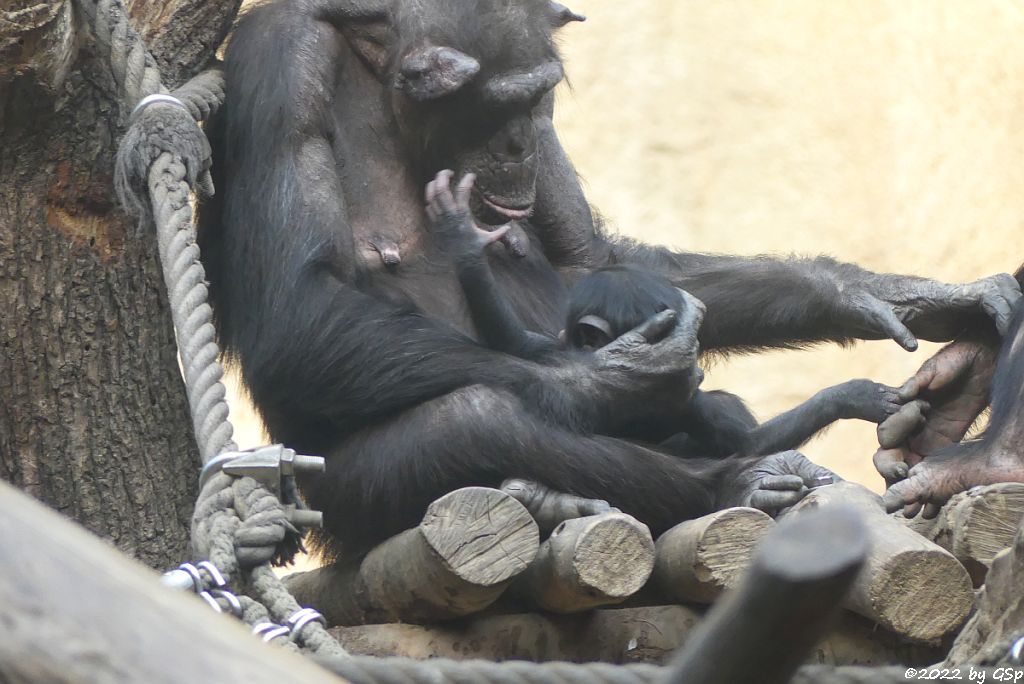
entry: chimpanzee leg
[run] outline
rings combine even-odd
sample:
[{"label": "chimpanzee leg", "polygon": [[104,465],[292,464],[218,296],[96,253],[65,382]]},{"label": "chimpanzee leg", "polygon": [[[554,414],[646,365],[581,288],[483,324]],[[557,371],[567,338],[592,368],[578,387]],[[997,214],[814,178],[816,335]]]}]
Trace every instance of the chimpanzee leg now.
[{"label": "chimpanzee leg", "polygon": [[315,541],[322,551],[336,551],[338,541],[346,553],[359,553],[389,536],[418,523],[430,501],[463,486],[497,486],[508,477],[523,477],[561,491],[604,500],[647,523],[656,534],[679,522],[715,510],[717,488],[742,466],[743,461],[681,460],[629,442],[605,437],[582,436],[549,424],[526,412],[515,396],[482,386],[471,386],[423,404],[389,420],[355,434],[333,453],[327,454],[327,473],[302,485],[310,506],[324,512],[326,535]]},{"label": "chimpanzee leg", "polygon": [[978,439],[952,446],[924,459],[910,470],[908,478],[891,486],[884,496],[889,511],[903,506],[905,515],[912,517],[924,506],[924,517],[933,517],[941,506],[954,494],[974,486],[1006,482],[1024,482],[1024,306],[1018,306],[1006,337],[996,370],[992,394],[992,411],[988,428]]}]

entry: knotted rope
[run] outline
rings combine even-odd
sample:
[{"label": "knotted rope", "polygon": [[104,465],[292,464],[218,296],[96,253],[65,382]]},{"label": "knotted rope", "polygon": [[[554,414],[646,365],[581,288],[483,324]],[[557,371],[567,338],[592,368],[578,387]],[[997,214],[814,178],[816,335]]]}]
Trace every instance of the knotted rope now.
[{"label": "knotted rope", "polygon": [[[183,369],[192,420],[201,458],[205,464],[220,453],[236,450],[227,406],[204,270],[199,259],[190,200],[192,187],[208,195],[214,191],[209,176],[211,153],[207,138],[198,124],[216,111],[224,99],[223,73],[214,68],[197,76],[166,97],[151,97],[165,92],[156,63],[129,22],[120,0],[81,1],[82,9],[91,22],[98,47],[107,54],[123,117],[125,112],[133,112],[117,154],[114,185],[124,207],[140,216],[140,225],[154,225],[162,267]],[[271,561],[290,561],[299,547],[298,533],[279,498],[253,479],[216,473],[202,486],[193,516],[192,537],[194,554],[210,560],[228,580],[249,587],[255,600],[245,599],[242,618],[250,622],[272,620],[284,623],[301,608],[270,569]],[[315,654],[338,656],[346,653],[318,622],[306,623],[297,640]]]}]

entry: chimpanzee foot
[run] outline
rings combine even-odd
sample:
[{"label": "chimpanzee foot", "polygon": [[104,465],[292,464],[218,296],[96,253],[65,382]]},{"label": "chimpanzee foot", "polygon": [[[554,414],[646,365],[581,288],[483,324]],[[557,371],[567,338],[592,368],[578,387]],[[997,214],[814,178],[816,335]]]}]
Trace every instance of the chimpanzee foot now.
[{"label": "chimpanzee foot", "polygon": [[883,497],[887,510],[893,512],[901,508],[905,517],[911,518],[922,512],[923,518],[934,518],[950,497],[971,487],[1006,482],[1024,482],[1024,457],[1004,451],[989,451],[982,442],[969,442],[950,449],[940,454],[926,458],[909,470],[907,479],[897,482],[888,488]]},{"label": "chimpanzee foot", "polygon": [[900,390],[865,379],[859,379],[846,382],[834,388],[839,392],[843,418],[864,420],[876,423],[881,423],[891,416],[899,412],[905,402],[900,396]]},{"label": "chimpanzee foot", "polygon": [[812,462],[797,451],[787,451],[762,458],[740,473],[729,485],[722,502],[726,506],[746,506],[756,508],[774,516],[800,501],[810,490],[808,483],[838,481],[843,478]]},{"label": "chimpanzee foot", "polygon": [[551,489],[545,485],[529,480],[516,478],[503,481],[500,489],[514,498],[524,505],[534,518],[543,534],[549,533],[565,520],[610,512],[618,512],[619,509],[612,507],[607,501],[596,499],[589,499]]}]

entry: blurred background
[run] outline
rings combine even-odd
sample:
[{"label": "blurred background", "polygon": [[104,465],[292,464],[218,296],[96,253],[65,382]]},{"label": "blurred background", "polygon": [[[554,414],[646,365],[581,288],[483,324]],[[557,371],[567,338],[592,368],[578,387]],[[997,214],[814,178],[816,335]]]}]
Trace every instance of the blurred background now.
[{"label": "blurred background", "polygon": [[[571,87],[561,86],[556,113],[559,132],[584,181],[588,196],[613,231],[681,249],[742,254],[829,254],[874,270],[923,275],[954,282],[1014,269],[1024,257],[1024,2],[1015,0],[651,0],[561,0],[589,19],[563,28],[560,38]],[[705,389],[724,388],[744,396],[761,420],[793,406],[825,386],[862,376],[898,386],[939,346],[925,343],[912,355],[890,342],[871,342],[844,350],[832,347],[731,358],[710,367]],[[880,492],[883,486],[870,461],[875,448],[874,425],[847,420],[803,448],[810,458]],[[232,411],[243,447],[264,442],[259,422],[232,382]]]}]

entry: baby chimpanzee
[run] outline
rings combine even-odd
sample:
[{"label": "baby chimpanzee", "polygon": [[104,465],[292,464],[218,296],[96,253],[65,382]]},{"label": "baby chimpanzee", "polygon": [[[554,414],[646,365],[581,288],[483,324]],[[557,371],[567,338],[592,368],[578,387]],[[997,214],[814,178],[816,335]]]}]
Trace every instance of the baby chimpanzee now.
[{"label": "baby chimpanzee", "polygon": [[[488,232],[475,224],[468,205],[474,179],[469,173],[451,193],[451,171],[443,171],[426,187],[427,212],[443,248],[450,253],[474,323],[485,344],[497,350],[534,361],[564,350],[594,351],[669,308],[683,314],[690,306],[703,310],[703,304],[659,275],[625,265],[606,266],[589,273],[571,288],[565,326],[557,339],[525,330],[495,282],[484,249],[503,238],[512,227],[506,226]],[[682,415],[673,417],[671,426],[654,421],[633,427],[628,433],[614,435],[661,441],[664,448],[682,457],[766,455],[797,448],[816,433],[839,419],[859,419],[880,423],[900,408],[899,390],[867,380],[853,380],[822,390],[804,403],[760,425],[739,396],[727,392],[695,390]],[[703,373],[695,367],[698,378],[693,387],[698,386]]]}]

